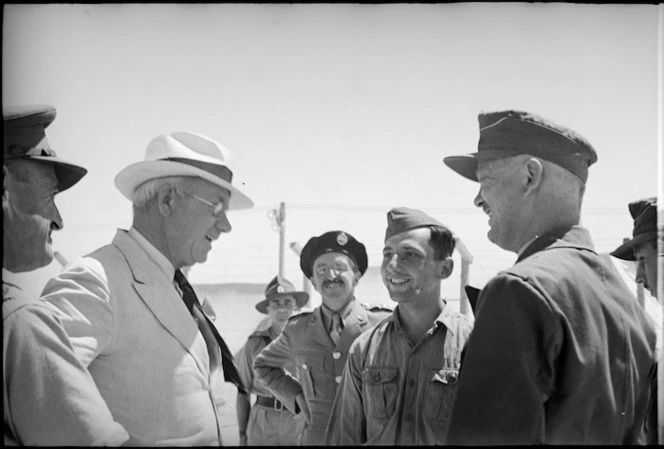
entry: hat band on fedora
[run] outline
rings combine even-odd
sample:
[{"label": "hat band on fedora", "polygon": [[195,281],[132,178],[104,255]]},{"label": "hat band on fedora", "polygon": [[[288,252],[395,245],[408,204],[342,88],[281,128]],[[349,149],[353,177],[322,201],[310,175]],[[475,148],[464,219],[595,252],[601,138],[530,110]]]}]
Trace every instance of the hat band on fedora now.
[{"label": "hat band on fedora", "polygon": [[221,165],[194,160],[186,158],[170,157],[168,158],[164,158],[159,160],[176,162],[192,166],[196,168],[200,169],[220,178],[230,184],[232,181],[233,173],[228,167]]}]

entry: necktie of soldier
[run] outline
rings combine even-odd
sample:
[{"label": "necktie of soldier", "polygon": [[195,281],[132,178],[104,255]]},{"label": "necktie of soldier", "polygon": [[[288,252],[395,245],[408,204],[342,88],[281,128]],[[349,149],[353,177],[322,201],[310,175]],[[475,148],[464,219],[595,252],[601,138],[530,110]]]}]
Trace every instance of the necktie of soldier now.
[{"label": "necktie of soldier", "polygon": [[208,324],[221,351],[223,372],[225,381],[233,383],[241,393],[246,393],[241,380],[234,363],[232,355],[228,347],[214,325],[203,311],[199,301],[194,290],[180,270],[176,270],[174,278],[182,292],[183,301],[194,318],[196,318],[195,308]]},{"label": "necktie of soldier", "polygon": [[340,339],[343,324],[342,323],[341,316],[337,313],[332,314],[332,323],[330,332],[330,336],[334,344],[337,345]]}]

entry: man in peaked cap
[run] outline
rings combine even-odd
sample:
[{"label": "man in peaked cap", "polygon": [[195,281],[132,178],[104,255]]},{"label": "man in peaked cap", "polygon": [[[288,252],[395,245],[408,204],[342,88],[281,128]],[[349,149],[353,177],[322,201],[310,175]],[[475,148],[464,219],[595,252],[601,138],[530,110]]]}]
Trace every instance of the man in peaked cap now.
[{"label": "man in peaked cap", "polygon": [[388,212],[381,270],[382,279],[392,300],[398,303],[392,315],[382,321],[371,330],[360,335],[351,346],[328,426],[326,438],[327,445],[383,445],[387,446],[438,445],[444,442],[456,388],[462,350],[472,329],[471,320],[450,309],[441,297],[441,281],[449,277],[453,269],[452,253],[455,246],[455,239],[451,231],[437,220],[421,211],[400,206]]},{"label": "man in peaked cap", "polygon": [[481,184],[474,201],[489,217],[489,241],[518,255],[515,265],[493,277],[481,291],[476,307],[475,327],[466,348],[446,444],[497,445],[524,444],[619,444],[645,442],[643,426],[655,361],[655,333],[642,308],[637,303],[608,256],[596,253],[588,231],[579,225],[581,205],[589,168],[598,158],[587,140],[574,131],[527,112],[511,110],[479,114],[480,135],[478,152],[470,155],[445,157],[444,162],[457,173]]},{"label": "man in peaked cap", "polygon": [[205,262],[214,241],[232,228],[226,214],[228,210],[251,207],[253,202],[233,185],[229,151],[216,141],[196,133],[178,132],[158,136],[148,144],[144,160],[128,166],[116,176],[115,183],[119,191],[133,203],[133,224],[129,230],[119,230],[111,243],[72,263],[46,284],[42,298],[57,307],[65,317],[65,327],[80,360],[89,370],[112,415],[125,429],[134,443],[142,445],[199,446],[221,444],[221,423],[218,409],[221,381],[231,382],[244,392],[231,352],[181,269]]},{"label": "man in peaked cap", "polygon": [[[60,159],[48,143],[45,130],[55,119],[56,109],[49,105],[4,107],[3,216],[3,362],[4,440],[6,445],[119,445],[128,439],[127,434],[106,409],[86,368],[78,360],[64,330],[57,309],[28,296],[20,287],[15,273],[26,273],[48,265],[53,258],[51,233],[63,228],[63,220],[55,203],[55,195],[76,184],[87,173],[86,169]],[[88,407],[82,408],[76,397],[88,396]]]},{"label": "man in peaked cap", "polygon": [[[322,304],[311,312],[299,314],[290,319],[280,336],[262,351],[255,360],[254,367],[257,376],[286,407],[306,422],[302,437],[303,445],[320,445],[324,443],[325,431],[335,395],[350,346],[357,337],[389,314],[388,309],[359,304],[353,291],[369,265],[365,246],[345,231],[330,231],[309,240],[302,250],[300,257],[300,267],[322,297]],[[299,371],[299,381],[283,372],[281,367],[292,362]]]},{"label": "man in peaked cap", "polygon": [[[289,410],[261,383],[257,381],[252,364],[258,353],[279,335],[294,312],[308,303],[309,293],[296,291],[292,283],[278,275],[266,286],[264,299],[255,305],[256,311],[269,316],[269,327],[260,322],[258,327],[249,337],[244,346],[240,349],[236,358],[239,373],[248,394],[238,392],[236,404],[241,446],[298,446],[303,422],[295,419],[295,415]],[[297,378],[297,369],[292,364],[284,368],[293,376]],[[256,400],[251,407],[250,394],[256,395]]]}]

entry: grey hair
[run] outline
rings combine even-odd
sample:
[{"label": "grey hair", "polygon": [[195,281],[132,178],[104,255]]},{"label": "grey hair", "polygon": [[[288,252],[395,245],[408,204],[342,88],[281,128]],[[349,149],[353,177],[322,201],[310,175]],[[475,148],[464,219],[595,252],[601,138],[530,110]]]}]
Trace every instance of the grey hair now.
[{"label": "grey hair", "polygon": [[156,197],[158,193],[164,186],[171,186],[175,192],[180,194],[193,193],[193,188],[192,177],[182,176],[172,176],[170,177],[166,177],[156,178],[146,181],[138,186],[134,191],[132,195],[132,201],[134,209],[146,209],[151,200]]}]

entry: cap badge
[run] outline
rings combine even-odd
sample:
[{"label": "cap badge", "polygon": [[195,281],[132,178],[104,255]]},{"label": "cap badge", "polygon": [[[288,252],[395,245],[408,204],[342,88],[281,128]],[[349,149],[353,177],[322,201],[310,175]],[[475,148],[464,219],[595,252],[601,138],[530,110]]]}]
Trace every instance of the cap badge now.
[{"label": "cap badge", "polygon": [[283,293],[285,290],[283,286],[279,285],[277,287],[277,292],[279,293]]},{"label": "cap badge", "polygon": [[343,246],[347,244],[348,242],[348,237],[344,232],[340,232],[337,236],[336,241],[340,246]]}]

